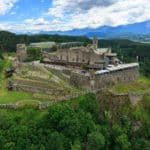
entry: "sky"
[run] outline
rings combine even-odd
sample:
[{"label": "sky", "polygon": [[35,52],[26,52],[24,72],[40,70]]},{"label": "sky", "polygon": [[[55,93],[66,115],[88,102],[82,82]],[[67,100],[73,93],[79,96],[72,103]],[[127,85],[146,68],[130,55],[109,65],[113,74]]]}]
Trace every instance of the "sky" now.
[{"label": "sky", "polygon": [[28,32],[37,33],[41,31],[65,31],[74,29],[91,28],[96,28],[102,26],[115,26],[131,24],[150,20],[150,0],[0,0],[0,30],[7,30],[13,32],[24,33]]}]

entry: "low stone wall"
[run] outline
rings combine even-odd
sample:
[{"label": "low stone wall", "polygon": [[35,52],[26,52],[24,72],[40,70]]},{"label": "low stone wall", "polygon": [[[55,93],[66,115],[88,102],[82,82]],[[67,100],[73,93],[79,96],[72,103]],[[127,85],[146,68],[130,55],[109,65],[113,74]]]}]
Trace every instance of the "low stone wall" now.
[{"label": "low stone wall", "polygon": [[26,85],[36,87],[49,88],[49,84],[48,86],[47,82],[41,82],[37,80],[33,80],[23,79],[13,79],[12,82],[13,83],[17,85]]},{"label": "low stone wall", "polygon": [[[61,101],[66,101],[79,97],[84,95],[90,92],[86,91],[84,92],[83,92],[79,94],[80,93],[75,93],[67,96],[63,96],[65,97],[59,100],[55,100],[55,99],[46,103],[43,103],[39,101],[34,100],[37,102],[38,106],[36,104],[37,109],[42,110],[47,108],[51,105]],[[20,106],[20,102],[21,102],[23,101],[19,101],[14,104],[0,104],[0,109],[11,109],[15,110],[16,109],[20,109],[21,107],[21,109],[25,107]]]},{"label": "low stone wall", "polygon": [[40,110],[48,108],[51,104],[54,104],[61,101],[67,101],[72,99],[77,98],[86,94],[90,92],[86,91],[84,92],[83,92],[80,94],[74,94],[69,96],[69,95],[64,97],[63,99],[59,100],[55,100],[48,103],[42,104],[44,103],[39,104],[39,108]]},{"label": "low stone wall", "polygon": [[17,109],[19,107],[15,104],[0,104],[0,109]]},{"label": "low stone wall", "polygon": [[[58,90],[47,88],[46,88],[38,86],[33,86],[32,84],[32,86],[25,84],[27,85],[19,84],[15,84],[17,83],[13,84],[13,90],[16,91],[23,91],[33,93],[38,93],[47,94],[56,95],[60,94],[61,95],[65,94],[64,91],[65,90],[60,90],[56,89]],[[66,90],[65,92],[67,92]]]},{"label": "low stone wall", "polygon": [[58,87],[58,88],[53,85],[51,85],[45,82],[41,82],[36,80],[16,79],[14,79],[10,82],[8,88],[9,86],[13,87],[11,89],[15,91],[19,91],[18,90],[27,92],[36,93],[42,93],[46,94],[59,95],[59,94],[64,95],[70,92],[66,90],[65,91],[62,89]]}]

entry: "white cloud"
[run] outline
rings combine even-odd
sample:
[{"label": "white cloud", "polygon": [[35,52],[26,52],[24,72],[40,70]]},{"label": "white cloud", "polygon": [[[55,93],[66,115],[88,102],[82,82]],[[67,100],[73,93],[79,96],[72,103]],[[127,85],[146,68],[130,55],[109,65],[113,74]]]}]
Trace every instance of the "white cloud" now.
[{"label": "white cloud", "polygon": [[3,15],[10,11],[11,9],[18,0],[0,0],[0,15]]},{"label": "white cloud", "polygon": [[102,7],[106,7],[112,5],[114,3],[120,1],[118,0],[53,0],[53,7],[49,9],[48,14],[51,15],[55,16],[56,17],[61,17],[66,13],[81,12],[79,13],[84,12],[85,12],[94,7],[98,6]]},{"label": "white cloud", "polygon": [[53,4],[53,8],[50,8],[48,14],[59,18],[60,17],[68,18],[68,22],[64,24],[64,28],[62,29],[83,28],[88,27],[95,28],[99,26],[107,25],[111,26],[115,26],[134,23],[143,21],[150,20],[150,1],[148,0],[104,0],[94,0],[96,1],[90,0],[61,0],[55,0]]},{"label": "white cloud", "polygon": [[[24,22],[16,24],[16,23],[8,24],[7,29],[8,29],[12,31],[25,32],[37,32],[42,30],[43,31],[58,31],[58,30],[62,31],[69,30],[77,28],[85,28],[87,27],[94,28],[105,25],[111,26],[115,26],[135,23],[150,20],[150,1],[148,0],[53,0],[53,6],[47,11],[46,16],[40,15],[43,16],[36,19],[26,19]],[[0,28],[7,28],[3,25],[1,25]],[[48,18],[48,17],[52,18],[49,20],[44,18]],[[15,0],[8,0],[11,1],[17,1]]]},{"label": "white cloud", "polygon": [[64,27],[62,26],[61,28],[61,22],[59,22],[59,21],[55,19],[51,21],[44,20],[44,18],[41,18],[37,19],[27,19],[22,23],[17,23],[19,24],[14,23],[14,22],[10,24],[11,23],[0,23],[0,30],[8,30],[12,32],[20,32],[24,33],[27,32],[38,33],[40,31],[52,31],[57,29],[61,30],[59,29]]}]

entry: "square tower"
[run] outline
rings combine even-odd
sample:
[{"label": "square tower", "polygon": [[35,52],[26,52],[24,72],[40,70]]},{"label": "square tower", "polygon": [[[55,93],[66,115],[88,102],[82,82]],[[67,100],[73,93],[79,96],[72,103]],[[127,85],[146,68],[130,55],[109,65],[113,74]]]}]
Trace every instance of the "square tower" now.
[{"label": "square tower", "polygon": [[17,44],[17,48],[16,55],[19,61],[22,62],[26,60],[27,58],[27,48],[25,44]]},{"label": "square tower", "polygon": [[98,40],[95,36],[93,39],[93,46],[96,51],[98,47]]}]

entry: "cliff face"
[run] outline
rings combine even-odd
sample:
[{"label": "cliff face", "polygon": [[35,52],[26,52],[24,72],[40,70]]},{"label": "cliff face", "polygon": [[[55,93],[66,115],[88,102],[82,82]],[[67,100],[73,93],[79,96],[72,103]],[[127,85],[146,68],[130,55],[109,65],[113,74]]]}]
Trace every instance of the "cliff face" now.
[{"label": "cliff face", "polygon": [[150,98],[150,92],[148,91],[143,92],[145,93],[137,93],[130,91],[132,92],[124,93],[119,93],[113,91],[113,90],[105,89],[107,90],[102,90],[98,92],[97,93],[97,99],[101,107],[100,110],[100,112],[106,115],[113,121],[117,121],[122,115],[123,114],[127,115],[128,117],[132,111],[134,109],[138,107],[142,107],[140,106],[146,101],[144,100]]},{"label": "cliff face", "polygon": [[[112,120],[113,121],[115,121],[119,118],[117,117],[121,117],[122,113],[120,112],[124,110],[121,109],[124,108],[130,109],[131,105],[129,104],[131,104],[128,94],[115,94],[111,92],[108,90],[102,90],[97,93],[97,99],[101,107],[100,110],[100,112],[106,115],[106,117],[110,117],[108,118]],[[131,112],[129,111],[125,112],[127,113]]]}]

